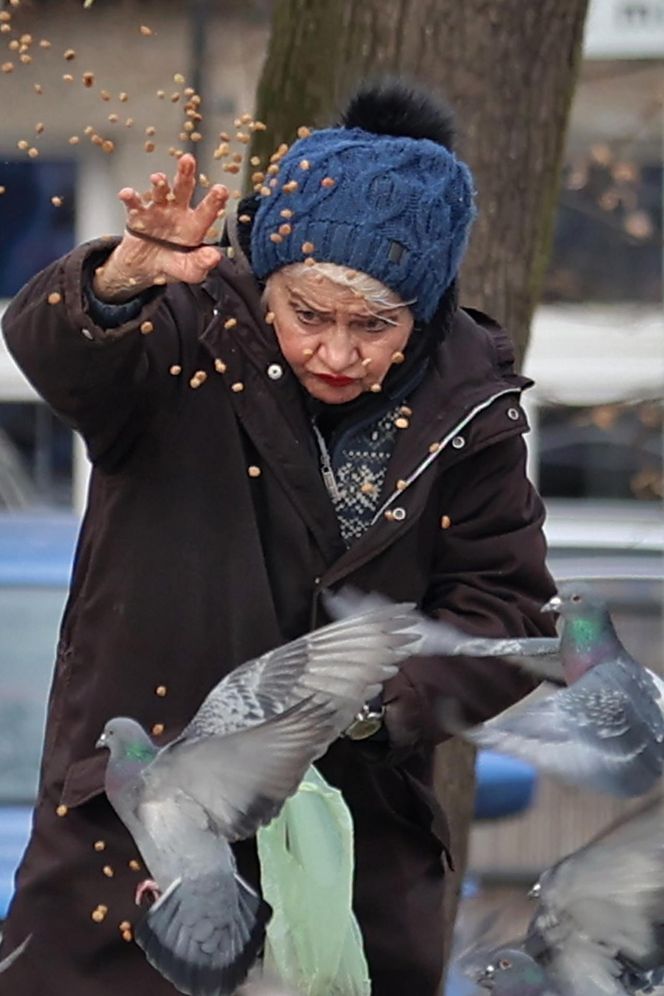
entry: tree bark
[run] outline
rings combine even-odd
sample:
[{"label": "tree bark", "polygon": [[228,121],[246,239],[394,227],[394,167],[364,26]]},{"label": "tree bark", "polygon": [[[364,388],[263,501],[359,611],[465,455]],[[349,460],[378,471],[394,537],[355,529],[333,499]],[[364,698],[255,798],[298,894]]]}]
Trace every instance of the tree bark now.
[{"label": "tree bark", "polygon": [[[456,112],[459,155],[468,162],[475,176],[479,212],[461,275],[461,302],[487,311],[511,331],[521,360],[527,344],[530,321],[538,298],[549,249],[568,114],[577,73],[588,0],[284,0],[276,0],[272,33],[257,97],[256,116],[268,124],[268,132],[255,132],[252,153],[265,159],[281,142],[291,143],[299,125],[325,126],[335,121],[350,91],[360,79],[385,72],[424,82],[447,99]],[[472,818],[474,787],[474,753],[467,745],[453,740],[438,750],[436,788],[451,819],[455,866],[447,906],[446,951],[449,947],[458,892],[466,863],[468,832]]]}]

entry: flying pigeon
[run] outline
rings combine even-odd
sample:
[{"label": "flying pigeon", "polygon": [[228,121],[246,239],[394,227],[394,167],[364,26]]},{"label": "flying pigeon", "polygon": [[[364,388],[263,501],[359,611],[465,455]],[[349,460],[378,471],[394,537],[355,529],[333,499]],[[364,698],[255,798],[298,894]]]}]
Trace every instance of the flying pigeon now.
[{"label": "flying pigeon", "polygon": [[[559,652],[567,687],[558,690],[543,686],[493,719],[473,728],[463,728],[453,702],[441,704],[441,724],[479,746],[523,759],[567,782],[621,797],[633,797],[647,793],[660,779],[664,763],[664,680],[632,658],[617,636],[605,602],[585,584],[567,581],[541,611],[558,611],[563,621]],[[495,641],[466,637],[464,642],[454,630],[448,642],[461,648],[456,652],[478,655],[494,656],[497,647],[517,663],[537,671],[537,657],[548,658],[547,671],[554,656],[544,640]],[[520,648],[515,654],[504,646],[512,643]]]},{"label": "flying pigeon", "polygon": [[0,974],[6,971],[23,953],[30,942],[32,936],[30,933],[22,943],[18,946],[7,956],[0,962]]},{"label": "flying pigeon", "polygon": [[134,932],[150,963],[183,993],[199,996],[222,996],[236,991],[260,951],[271,910],[238,875],[229,843],[252,835],[276,815],[286,798],[295,792],[308,766],[347,728],[366,700],[373,698],[418,643],[418,616],[411,605],[388,605],[322,628],[240,666],[214,687],[180,736],[160,750],[136,721],[122,717],[109,720],[96,745],[110,750],[105,779],[107,797],[135,840],[152,877],[137,888],[137,903],[149,891],[158,896]]},{"label": "flying pigeon", "polygon": [[593,840],[546,870],[530,893],[539,903],[521,944],[494,949],[488,965],[475,978],[479,984],[495,993],[517,996],[614,996],[663,992],[658,983],[664,958],[664,805],[660,796],[597,836]]}]

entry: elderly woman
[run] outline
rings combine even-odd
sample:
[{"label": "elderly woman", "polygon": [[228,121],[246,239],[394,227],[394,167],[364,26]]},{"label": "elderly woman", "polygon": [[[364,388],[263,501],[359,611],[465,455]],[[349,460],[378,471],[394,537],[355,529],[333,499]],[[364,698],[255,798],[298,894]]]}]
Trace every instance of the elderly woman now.
[{"label": "elderly woman", "polygon": [[[192,208],[196,169],[192,155],[181,156],[172,187],[163,173],[153,174],[149,196],[123,189],[128,225],[122,238],[85,244],[35,277],[10,305],[3,324],[9,348],[45,400],[84,437],[94,471],[59,643],[33,835],[21,867],[5,937],[7,951],[32,932],[31,951],[0,978],[1,996],[113,996],[126,991],[161,996],[173,992],[132,942],[134,888],[144,872],[127,832],[115,817],[103,793],[104,757],[94,752],[95,739],[110,715],[131,714],[163,744],[179,733],[216,680],[241,662],[325,622],[318,594],[344,584],[410,601],[477,634],[537,635],[548,630],[538,608],[553,592],[544,564],[541,502],[525,476],[524,417],[518,398],[529,382],[515,373],[509,335],[484,315],[456,307],[456,278],[473,215],[471,174],[451,152],[448,117],[425,96],[398,88],[364,92],[351,103],[343,125],[298,139],[227,228],[227,249],[200,244],[226,202],[227,190],[216,185]],[[324,776],[342,791],[354,817],[356,848],[355,908],[363,933],[375,996],[435,996],[443,967],[441,906],[449,841],[431,790],[434,746],[444,738],[435,708],[440,697],[456,697],[470,720],[483,720],[516,700],[528,685],[499,661],[413,659],[319,763]],[[254,842],[242,842],[235,851],[243,875],[258,884]]]}]

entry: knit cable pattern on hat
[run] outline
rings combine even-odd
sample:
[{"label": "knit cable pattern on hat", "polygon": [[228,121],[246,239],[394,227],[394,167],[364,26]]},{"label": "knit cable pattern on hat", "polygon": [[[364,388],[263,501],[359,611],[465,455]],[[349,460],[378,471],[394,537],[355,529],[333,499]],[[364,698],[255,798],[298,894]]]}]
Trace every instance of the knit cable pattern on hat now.
[{"label": "knit cable pattern on hat", "polygon": [[251,242],[252,265],[260,280],[281,268],[309,257],[363,271],[388,286],[410,305],[416,319],[428,322],[460,266],[474,214],[472,178],[468,167],[442,146],[429,140],[371,134],[361,129],[324,129],[297,141],[281,160],[278,175],[269,180],[254,220]]}]

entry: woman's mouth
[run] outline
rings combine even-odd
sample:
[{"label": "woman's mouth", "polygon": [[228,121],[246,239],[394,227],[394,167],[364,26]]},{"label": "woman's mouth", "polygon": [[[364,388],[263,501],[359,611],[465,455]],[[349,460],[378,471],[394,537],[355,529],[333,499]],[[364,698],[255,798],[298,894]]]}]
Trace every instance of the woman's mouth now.
[{"label": "woman's mouth", "polygon": [[321,374],[314,375],[331,386],[340,387],[348,386],[356,383],[356,379],[354,378],[341,375]]}]

